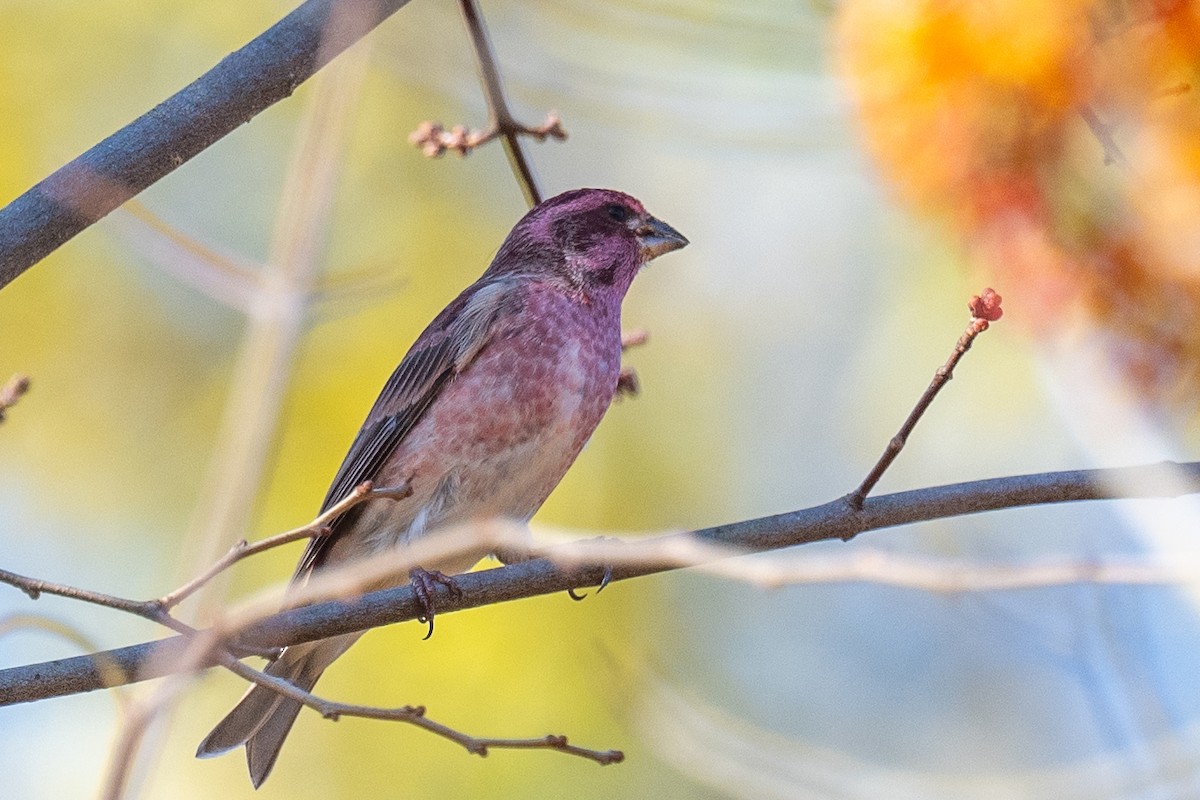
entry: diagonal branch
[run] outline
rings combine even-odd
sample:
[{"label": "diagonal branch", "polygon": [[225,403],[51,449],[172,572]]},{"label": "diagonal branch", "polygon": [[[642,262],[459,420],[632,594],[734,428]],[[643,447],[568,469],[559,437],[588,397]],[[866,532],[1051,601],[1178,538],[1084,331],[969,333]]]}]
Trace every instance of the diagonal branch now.
[{"label": "diagonal branch", "polygon": [[[657,537],[637,546],[669,554],[657,559],[641,559],[612,566],[612,581],[664,572],[697,562],[670,556],[672,545],[694,543],[736,548],[738,552],[758,552],[823,540],[849,539],[865,531],[974,513],[1050,503],[1123,498],[1173,497],[1200,492],[1200,462],[1165,463],[1144,466],[1022,475],[949,485],[867,498],[859,510],[843,498],[810,508],[686,533]],[[171,674],[188,649],[189,638],[183,636],[108,651],[104,653],[0,670],[0,706],[78,693]],[[283,611],[248,627],[238,641],[264,650],[416,619],[424,611],[409,585]],[[440,588],[435,596],[439,614],[598,584],[606,572],[603,563],[562,567],[545,558],[456,577],[463,594],[460,598]],[[99,658],[121,670],[119,677],[96,666]],[[214,656],[193,667],[215,666],[220,660]]]},{"label": "diagonal branch", "polygon": [[527,201],[531,207],[539,203],[543,199],[530,163],[519,138],[525,128],[517,122],[508,107],[496,58],[481,14],[475,0],[460,0],[460,7],[469,32],[483,82],[488,105],[491,127],[498,130],[503,139],[506,152],[513,170],[523,188]]},{"label": "diagonal branch", "polygon": [[198,576],[168,594],[149,602],[164,610],[169,611],[205,586],[218,575],[245,558],[292,542],[327,535],[330,526],[335,520],[360,503],[375,498],[402,499],[412,494],[411,487],[406,484],[393,488],[376,489],[369,480],[354,488],[349,495],[304,526],[268,537],[250,544],[244,539],[237,542],[218,560]]},{"label": "diagonal branch", "polygon": [[974,295],[967,304],[972,316],[965,331],[960,337],[946,362],[936,370],[933,378],[896,435],[892,437],[882,454],[870,472],[859,486],[845,498],[853,508],[861,508],[866,497],[872,490],[905,446],[909,437],[922,417],[938,394],[952,378],[955,367],[972,345],[976,337],[988,329],[990,324],[1002,316],[1001,297],[988,287],[981,295]]},{"label": "diagonal branch", "polygon": [[292,94],[301,83],[407,3],[403,0],[308,0],[251,42],[226,57],[200,78],[40,182],[0,211],[0,289],[65,242],[268,107]]},{"label": "diagonal branch", "polygon": [[482,15],[475,0],[460,0],[460,6],[471,40],[489,111],[488,125],[483,130],[472,130],[462,125],[457,125],[448,130],[438,122],[425,121],[408,137],[411,143],[421,148],[427,157],[439,157],[450,149],[464,156],[476,148],[498,138],[502,139],[514,175],[531,207],[541,202],[544,197],[539,187],[530,161],[520,139],[527,136],[542,142],[548,138],[565,141],[567,135],[556,113],[550,111],[541,125],[531,126],[519,122],[509,109],[498,65]]}]

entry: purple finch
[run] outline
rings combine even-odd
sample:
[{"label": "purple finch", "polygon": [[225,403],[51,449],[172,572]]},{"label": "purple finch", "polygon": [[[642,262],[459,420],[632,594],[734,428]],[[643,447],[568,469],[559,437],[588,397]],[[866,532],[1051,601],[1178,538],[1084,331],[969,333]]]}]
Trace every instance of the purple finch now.
[{"label": "purple finch", "polygon": [[[517,223],[482,276],[444,309],[422,333],[386,384],[346,456],[325,499],[323,511],[369,479],[379,486],[409,485],[412,494],[397,502],[378,501],[358,506],[337,519],[330,534],[311,540],[293,580],[299,583],[319,571],[403,547],[438,527],[498,516],[526,522],[543,503],[587,442],[615,395],[621,370],[621,303],[636,274],[650,259],[687,245],[687,238],[646,212],[638,200],[612,190],[582,189],[564,193],[539,204]],[[266,778],[302,705],[266,687],[254,686],[199,746],[197,756],[212,756],[245,744],[251,780],[257,788]],[[309,692],[325,669],[359,638],[355,633],[286,648],[265,671]],[[413,571],[410,576],[419,595],[428,600],[432,582],[467,570],[489,553],[471,551]],[[426,616],[432,625],[433,607],[427,601]],[[402,575],[377,587],[402,583]]]}]

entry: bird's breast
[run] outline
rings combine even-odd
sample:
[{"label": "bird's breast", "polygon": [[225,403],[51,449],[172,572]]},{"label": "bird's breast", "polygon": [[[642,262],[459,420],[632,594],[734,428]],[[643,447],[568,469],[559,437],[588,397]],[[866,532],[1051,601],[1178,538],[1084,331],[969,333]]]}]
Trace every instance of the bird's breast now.
[{"label": "bird's breast", "polygon": [[620,315],[597,314],[596,309],[558,297],[533,296],[510,318],[498,322],[490,340],[470,364],[449,382],[403,444],[401,457],[390,461],[390,480],[408,480],[414,488],[413,505],[424,515],[404,538],[421,533],[429,525],[496,516],[526,519],[536,511],[561,479],[599,423],[613,397],[620,366]]}]

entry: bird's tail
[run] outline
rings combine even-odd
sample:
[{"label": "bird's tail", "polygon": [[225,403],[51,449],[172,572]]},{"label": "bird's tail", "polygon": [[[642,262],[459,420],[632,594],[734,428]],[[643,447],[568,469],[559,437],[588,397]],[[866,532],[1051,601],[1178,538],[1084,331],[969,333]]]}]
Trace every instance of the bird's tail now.
[{"label": "bird's tail", "polygon": [[[244,744],[252,783],[257,788],[265,781],[303,704],[266,687],[255,684],[200,744],[196,754],[200,758],[216,756]],[[358,633],[289,647],[265,670],[267,674],[287,681],[303,691],[310,692],[324,670],[358,638]]]}]

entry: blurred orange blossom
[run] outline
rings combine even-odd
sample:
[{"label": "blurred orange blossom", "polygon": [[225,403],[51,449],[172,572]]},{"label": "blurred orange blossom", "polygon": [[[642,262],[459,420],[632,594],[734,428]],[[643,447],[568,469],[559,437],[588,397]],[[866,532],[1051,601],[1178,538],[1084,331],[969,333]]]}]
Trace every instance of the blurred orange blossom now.
[{"label": "blurred orange blossom", "polygon": [[1102,334],[1122,372],[1151,397],[1195,407],[1200,365],[1200,96],[1192,88],[1200,61],[1200,10],[1196,2],[1140,0],[848,0],[840,8],[837,32],[837,64],[853,88],[865,146],[902,202],[920,214],[944,222],[963,242],[983,279],[1011,298],[1009,309],[1037,335],[1061,333],[1085,321]]}]

